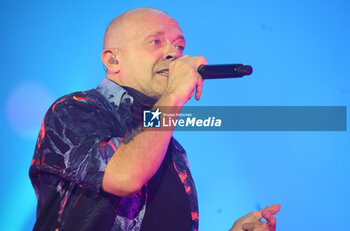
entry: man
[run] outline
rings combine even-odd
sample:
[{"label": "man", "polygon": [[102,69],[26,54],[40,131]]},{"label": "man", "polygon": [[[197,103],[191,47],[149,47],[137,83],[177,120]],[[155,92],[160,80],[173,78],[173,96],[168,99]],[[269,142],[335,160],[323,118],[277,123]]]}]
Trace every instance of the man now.
[{"label": "man", "polygon": [[[198,230],[198,210],[196,190],[189,169],[185,152],[178,142],[172,136],[173,129],[168,131],[144,131],[141,127],[142,109],[169,106],[176,112],[195,94],[195,98],[199,101],[202,91],[203,81],[196,70],[199,65],[207,63],[204,57],[181,56],[186,43],[182,32],[176,21],[163,11],[152,8],[140,8],[123,13],[112,21],[106,30],[101,58],[106,68],[106,78],[100,84],[97,89],[69,94],[56,101],[46,113],[38,139],[30,171],[30,176],[38,199],[37,218],[34,230]],[[237,220],[231,230],[275,230],[275,219],[272,215],[278,212],[279,204],[254,212]],[[259,221],[263,216],[267,223]]]}]

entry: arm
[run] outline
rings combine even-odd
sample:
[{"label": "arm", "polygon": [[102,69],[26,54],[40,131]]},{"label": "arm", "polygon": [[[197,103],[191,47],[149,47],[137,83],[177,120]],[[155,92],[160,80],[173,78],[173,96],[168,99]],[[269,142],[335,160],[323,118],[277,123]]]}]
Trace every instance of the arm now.
[{"label": "arm", "polygon": [[[143,185],[155,174],[164,158],[174,128],[169,131],[143,131],[136,135],[129,141],[121,143],[116,151],[113,155],[106,167],[102,183],[102,188],[107,192],[120,196],[130,196],[140,191]],[[200,76],[196,71],[198,66],[207,63],[203,57],[194,57],[184,56],[169,64],[169,70],[168,85],[161,97],[154,107],[165,106],[175,106],[180,109],[192,96],[196,88],[196,99],[199,100],[201,94],[203,82]],[[180,111],[172,111],[175,113]]]}]

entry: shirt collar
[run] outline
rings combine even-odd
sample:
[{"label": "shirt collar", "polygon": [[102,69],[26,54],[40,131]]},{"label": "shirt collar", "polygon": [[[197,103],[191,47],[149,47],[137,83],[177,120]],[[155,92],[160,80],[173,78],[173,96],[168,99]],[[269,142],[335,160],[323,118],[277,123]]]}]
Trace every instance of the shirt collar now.
[{"label": "shirt collar", "polygon": [[114,106],[119,107],[120,103],[126,99],[123,98],[128,98],[128,100],[127,101],[132,104],[133,98],[128,95],[126,90],[122,87],[116,83],[109,79],[105,78],[100,82],[100,83],[97,88],[97,92],[98,90],[102,95],[106,97],[109,102]]}]

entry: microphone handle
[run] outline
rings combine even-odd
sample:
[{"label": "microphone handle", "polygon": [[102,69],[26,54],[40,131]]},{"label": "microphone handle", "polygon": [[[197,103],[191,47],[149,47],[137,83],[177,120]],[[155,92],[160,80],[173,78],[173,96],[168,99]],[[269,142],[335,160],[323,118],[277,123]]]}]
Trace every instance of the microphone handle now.
[{"label": "microphone handle", "polygon": [[200,65],[197,70],[200,75],[201,75],[203,79],[212,79],[231,78],[239,78],[244,76],[245,75],[250,75],[252,72],[252,67],[248,65],[236,64],[226,64],[222,65]]}]

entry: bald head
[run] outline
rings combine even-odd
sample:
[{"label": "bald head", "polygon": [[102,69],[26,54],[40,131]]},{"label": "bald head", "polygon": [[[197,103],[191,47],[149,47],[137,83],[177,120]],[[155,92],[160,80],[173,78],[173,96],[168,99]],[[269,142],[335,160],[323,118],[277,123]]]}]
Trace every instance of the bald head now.
[{"label": "bald head", "polygon": [[112,20],[108,26],[106,30],[104,38],[103,49],[112,48],[120,48],[123,46],[125,34],[126,30],[128,30],[128,24],[137,22],[137,19],[143,18],[145,20],[150,17],[156,15],[162,15],[171,18],[167,13],[157,8],[146,7],[144,8],[138,8],[127,11],[121,14]]},{"label": "bald head", "polygon": [[126,12],[118,16],[111,22],[106,30],[101,58],[107,69],[106,73],[106,77],[123,86],[127,86],[135,89],[151,97],[158,98],[166,88],[168,79],[165,71],[162,76],[159,72],[168,67],[170,62],[182,56],[183,50],[185,46],[185,41],[182,30],[176,21],[163,11],[153,8],[138,8]]}]

